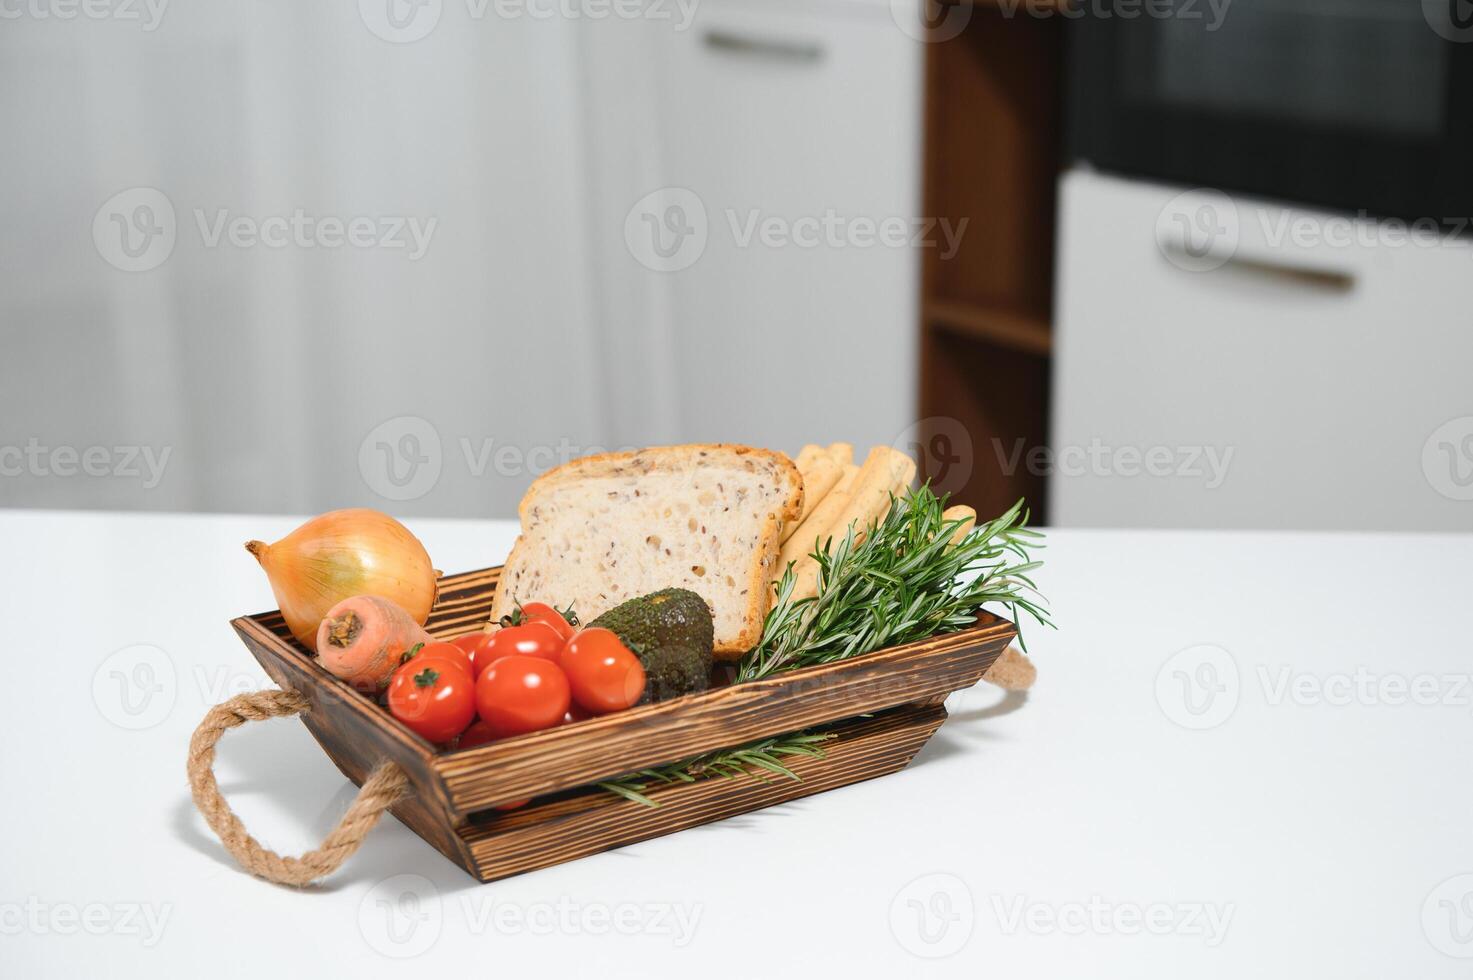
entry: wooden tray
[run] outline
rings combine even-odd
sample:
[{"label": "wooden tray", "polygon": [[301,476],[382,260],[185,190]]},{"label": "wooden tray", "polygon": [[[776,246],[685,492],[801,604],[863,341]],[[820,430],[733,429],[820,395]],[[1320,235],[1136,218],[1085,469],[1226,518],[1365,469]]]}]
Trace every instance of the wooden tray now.
[{"label": "wooden tray", "polygon": [[[975,685],[1016,633],[1012,623],[984,611],[973,628],[827,665],[797,670],[463,750],[443,752],[398,723],[387,711],[320,667],[314,656],[293,639],[278,611],[233,619],[232,625],[273,681],[311,701],[303,722],[342,772],[358,785],[383,761],[396,761],[406,773],[413,791],[391,810],[402,822],[482,882],[551,865],[903,769],[947,716],[941,703],[948,693]],[[794,756],[784,761],[801,779],[716,778],[653,787],[645,794],[661,805],[651,808],[613,795],[590,784],[701,753],[823,725],[837,737],[823,744],[824,758]],[[494,568],[445,577],[426,629],[437,638],[451,638],[484,626],[501,570]],[[495,806],[533,797],[535,802],[517,810],[496,810]]]}]

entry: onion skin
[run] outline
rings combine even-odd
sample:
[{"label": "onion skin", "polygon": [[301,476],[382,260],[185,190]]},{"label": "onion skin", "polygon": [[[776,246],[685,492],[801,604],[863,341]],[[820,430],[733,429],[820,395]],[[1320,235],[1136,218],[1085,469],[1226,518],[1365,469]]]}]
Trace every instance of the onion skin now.
[{"label": "onion skin", "polygon": [[371,509],[355,508],[330,512],[311,519],[274,544],[251,540],[245,546],[256,558],[267,575],[285,621],[297,640],[315,653],[319,625],[334,605],[348,598],[365,595],[377,596],[398,605],[417,625],[425,623],[437,597],[437,575],[421,542],[393,517]]}]

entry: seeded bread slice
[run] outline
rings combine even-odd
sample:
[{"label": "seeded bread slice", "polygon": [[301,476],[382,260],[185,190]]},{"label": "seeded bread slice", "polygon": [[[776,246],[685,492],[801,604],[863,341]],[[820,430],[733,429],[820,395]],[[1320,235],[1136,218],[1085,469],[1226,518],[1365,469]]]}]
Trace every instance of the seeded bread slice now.
[{"label": "seeded bread slice", "polygon": [[783,527],[796,521],[802,506],[803,480],[792,462],[784,454],[737,445],[695,444],[591,456],[555,468],[534,481],[518,507],[522,531],[507,560],[493,604],[492,623],[511,612],[516,602],[544,601],[561,608],[570,604],[584,623],[627,599],[672,587],[694,590],[712,607],[716,657],[734,660],[757,643],[770,601],[769,582]]}]

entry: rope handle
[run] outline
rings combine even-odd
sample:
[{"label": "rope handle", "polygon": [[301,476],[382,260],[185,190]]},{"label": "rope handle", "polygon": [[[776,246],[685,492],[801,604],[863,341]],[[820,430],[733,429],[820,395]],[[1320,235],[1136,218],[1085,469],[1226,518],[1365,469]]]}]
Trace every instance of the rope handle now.
[{"label": "rope handle", "polygon": [[1031,688],[1037,676],[1037,669],[1028,657],[1015,647],[1009,645],[981,678],[1007,691],[1025,691]]},{"label": "rope handle", "polygon": [[187,767],[192,796],[198,811],[237,861],[247,872],[278,884],[305,886],[333,872],[355,851],[386,810],[410,791],[407,776],[397,764],[385,761],[368,776],[348,810],[320,846],[297,857],[285,857],[261,845],[247,830],[222,796],[213,769],[216,745],[225,731],[252,721],[291,716],[307,711],[311,703],[296,692],[269,689],[238,695],[210,709],[191,737]]}]

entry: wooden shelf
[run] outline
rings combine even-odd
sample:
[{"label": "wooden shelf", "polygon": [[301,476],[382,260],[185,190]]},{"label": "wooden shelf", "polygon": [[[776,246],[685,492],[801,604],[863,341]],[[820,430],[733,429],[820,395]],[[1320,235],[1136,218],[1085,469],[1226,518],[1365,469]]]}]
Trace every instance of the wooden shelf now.
[{"label": "wooden shelf", "polygon": [[934,327],[958,335],[972,338],[1022,352],[1046,356],[1051,353],[1052,345],[1051,327],[1043,317],[1003,310],[983,308],[971,303],[933,300],[925,304],[924,315],[927,322]]},{"label": "wooden shelf", "polygon": [[1047,520],[1047,479],[1009,461],[1017,452],[1047,446],[1050,404],[1055,193],[1060,161],[1063,17],[1030,16],[1026,7],[996,0],[971,0],[974,11],[957,37],[926,45],[924,214],[971,224],[954,253],[944,259],[932,249],[923,258],[919,314],[920,368],[919,417],[925,421],[923,440],[955,437],[958,428],[966,434],[973,455],[966,470],[947,470],[948,460],[921,460],[922,475],[939,482],[950,473],[964,473],[952,499],[990,516],[1026,496],[1036,522]]}]

